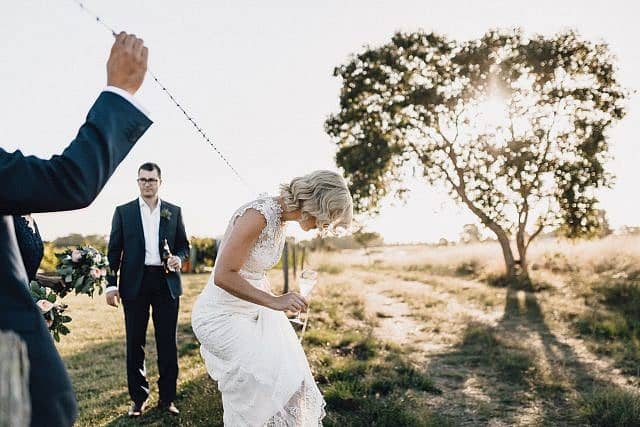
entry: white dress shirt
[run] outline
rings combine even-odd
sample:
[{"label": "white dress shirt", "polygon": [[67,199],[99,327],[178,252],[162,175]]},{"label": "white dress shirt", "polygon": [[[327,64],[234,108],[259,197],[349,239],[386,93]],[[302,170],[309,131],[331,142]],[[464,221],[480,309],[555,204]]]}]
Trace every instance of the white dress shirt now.
[{"label": "white dress shirt", "polygon": [[[159,246],[159,229],[161,205],[161,201],[158,197],[156,208],[152,210],[140,195],[138,199],[141,218],[142,222],[145,246],[145,265],[151,265],[158,266],[162,265]],[[109,286],[105,288],[105,293],[119,290],[117,286]]]},{"label": "white dress shirt", "polygon": [[[143,114],[149,118],[149,113],[138,101],[135,97],[125,90],[119,88],[115,86],[108,86],[104,88],[103,92],[110,92],[120,96],[128,102],[139,110]],[[118,290],[118,286],[106,286],[105,293]],[[158,218],[160,218],[160,200],[158,200]],[[158,237],[156,232],[156,244],[158,241]],[[145,247],[146,245],[146,236],[145,238]],[[158,258],[160,258],[160,254],[158,254]],[[146,255],[145,257],[145,265],[146,263]],[[160,226],[158,223],[158,229]],[[155,249],[159,252],[159,249]]]},{"label": "white dress shirt", "polygon": [[145,115],[145,116],[150,117],[148,112],[139,102],[135,97],[128,92],[120,88],[113,86],[106,86],[104,90],[110,92],[114,93],[120,96],[126,100]]},{"label": "white dress shirt", "polygon": [[150,208],[141,196],[139,196],[139,203],[145,242],[145,265],[151,265],[158,266],[162,264],[159,247],[159,230],[160,218],[161,202],[159,198],[158,199],[157,204],[153,210]]}]

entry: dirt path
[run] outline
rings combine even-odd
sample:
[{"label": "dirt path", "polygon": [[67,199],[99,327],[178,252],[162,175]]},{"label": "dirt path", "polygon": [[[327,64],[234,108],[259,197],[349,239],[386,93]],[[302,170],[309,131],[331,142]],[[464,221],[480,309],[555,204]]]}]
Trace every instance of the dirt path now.
[{"label": "dirt path", "polygon": [[403,345],[408,344],[415,341],[416,336],[420,334],[420,325],[411,316],[411,309],[407,304],[397,299],[378,292],[373,292],[366,295],[366,306],[369,314],[374,315],[378,318],[378,325],[374,332],[377,337]]},{"label": "dirt path", "polygon": [[[630,379],[613,366],[613,361],[602,356],[593,354],[582,340],[576,337],[567,324],[542,313],[543,307],[561,305],[565,296],[559,294],[538,303],[538,295],[520,292],[510,301],[515,307],[508,307],[506,290],[497,290],[480,283],[453,278],[438,277],[435,281],[406,279],[389,273],[363,270],[357,273],[358,280],[365,284],[363,294],[367,314],[377,320],[373,333],[379,339],[396,343],[402,346],[410,345],[417,350],[414,359],[422,362],[443,392],[442,396],[426,396],[426,404],[439,412],[450,416],[455,425],[540,425],[554,419],[564,425],[572,425],[567,415],[568,408],[586,384],[599,382],[637,390]],[[457,362],[462,334],[469,325],[482,325],[499,337],[503,345],[522,349],[535,360],[537,382],[543,377],[549,387],[558,387],[558,392],[538,393],[527,382],[517,386],[507,383],[490,369]],[[525,310],[513,318],[504,315],[507,309]]]}]

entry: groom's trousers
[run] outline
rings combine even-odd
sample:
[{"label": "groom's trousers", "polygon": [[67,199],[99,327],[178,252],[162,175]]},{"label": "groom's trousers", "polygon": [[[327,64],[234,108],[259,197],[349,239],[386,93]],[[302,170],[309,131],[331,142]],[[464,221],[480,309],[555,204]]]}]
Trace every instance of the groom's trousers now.
[{"label": "groom's trousers", "polygon": [[176,333],[179,308],[179,297],[174,299],[171,295],[161,267],[151,266],[146,266],[139,293],[134,299],[122,299],[125,317],[127,377],[129,394],[134,402],[140,403],[146,400],[149,394],[149,384],[146,377],[145,360],[145,354],[146,334],[151,307],[157,349],[159,378],[158,383],[160,401],[173,402],[176,396],[176,386],[178,373],[177,338]]}]

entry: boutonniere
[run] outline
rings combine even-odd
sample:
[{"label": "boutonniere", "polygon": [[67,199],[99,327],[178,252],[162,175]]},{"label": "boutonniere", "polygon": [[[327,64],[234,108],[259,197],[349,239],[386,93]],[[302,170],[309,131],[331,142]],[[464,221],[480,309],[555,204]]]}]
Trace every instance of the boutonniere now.
[{"label": "boutonniere", "polygon": [[163,208],[160,213],[160,217],[167,220],[167,221],[170,220],[172,214],[168,208]]}]

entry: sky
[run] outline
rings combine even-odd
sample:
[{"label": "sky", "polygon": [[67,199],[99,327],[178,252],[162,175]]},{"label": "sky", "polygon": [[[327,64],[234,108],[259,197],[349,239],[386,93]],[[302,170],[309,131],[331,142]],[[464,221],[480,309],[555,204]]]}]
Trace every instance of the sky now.
[{"label": "sky", "polygon": [[[630,1],[419,1],[246,1],[84,0],[84,4],[114,29],[127,31],[142,37],[149,49],[149,68],[176,96],[251,187],[245,188],[148,75],[137,96],[155,123],[139,141],[91,206],[77,211],[34,215],[46,241],[71,233],[108,234],[114,208],[137,197],[136,173],[139,165],[150,160],[159,164],[163,172],[162,198],[181,206],[188,235],[219,236],[235,208],[262,193],[277,193],[278,184],[317,169],[335,169],[335,147],[322,126],[327,116],[338,111],[339,80],[332,75],[332,70],[365,47],[386,44],[395,31],[435,31],[460,40],[480,37],[488,28],[520,26],[527,34],[552,34],[571,27],[587,39],[607,41],[616,56],[620,82],[632,91],[640,88],[640,28],[637,24],[640,6]],[[81,10],[73,0],[26,0],[4,4],[0,20],[0,117],[0,144],[7,151],[19,150],[45,158],[58,153],[68,145],[106,81],[105,66],[112,40],[110,33]],[[415,181],[406,204],[386,200],[378,217],[365,219],[367,228],[381,233],[387,242],[421,242],[457,238],[464,224],[475,222],[475,217],[449,199],[444,190]],[[640,181],[640,105],[638,94],[631,94],[627,116],[611,130],[611,170],[617,176],[615,188],[600,192],[601,207],[606,209],[612,226],[640,225],[636,186]],[[288,231],[300,239],[314,236],[293,225]]]}]

